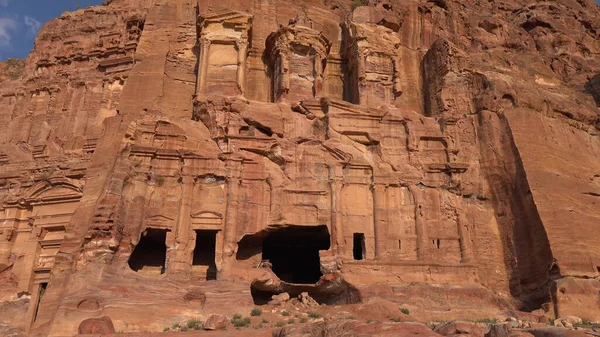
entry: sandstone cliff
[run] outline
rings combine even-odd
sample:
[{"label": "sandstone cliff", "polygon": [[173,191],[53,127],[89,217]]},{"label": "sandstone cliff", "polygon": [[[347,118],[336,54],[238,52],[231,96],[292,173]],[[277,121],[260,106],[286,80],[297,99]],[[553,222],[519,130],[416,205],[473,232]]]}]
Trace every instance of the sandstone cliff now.
[{"label": "sandstone cliff", "polygon": [[0,333],[39,336],[75,335],[81,320],[108,315],[120,332],[159,331],[182,319],[229,313],[267,303],[273,294],[307,292],[321,304],[349,305],[382,298],[407,308],[417,320],[491,317],[508,311],[526,311],[549,317],[577,316],[600,322],[600,8],[591,0],[520,1],[268,0],[116,0],[67,14],[44,25],[26,62],[13,61],[0,67],[0,210],[0,311],[11,313],[0,319]]}]

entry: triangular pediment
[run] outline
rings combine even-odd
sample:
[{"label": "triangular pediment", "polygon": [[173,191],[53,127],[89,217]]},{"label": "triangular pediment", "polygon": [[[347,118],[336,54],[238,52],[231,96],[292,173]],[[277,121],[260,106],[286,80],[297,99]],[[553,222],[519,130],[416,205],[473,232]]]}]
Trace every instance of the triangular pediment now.
[{"label": "triangular pediment", "polygon": [[54,188],[49,188],[43,191],[34,197],[39,198],[43,198],[64,196],[79,195],[80,195],[79,191],[74,190],[74,189],[63,187],[58,187]]},{"label": "triangular pediment", "polygon": [[236,11],[229,9],[223,9],[214,11],[202,14],[201,13],[199,23],[207,23],[230,22],[235,22],[248,23],[252,21],[253,16],[245,13]]},{"label": "triangular pediment", "polygon": [[63,197],[67,198],[72,197],[80,197],[82,193],[81,188],[78,187],[69,182],[67,179],[61,178],[52,178],[50,179],[44,180],[37,183],[28,189],[24,194],[27,196],[26,199],[37,199],[52,198]]}]

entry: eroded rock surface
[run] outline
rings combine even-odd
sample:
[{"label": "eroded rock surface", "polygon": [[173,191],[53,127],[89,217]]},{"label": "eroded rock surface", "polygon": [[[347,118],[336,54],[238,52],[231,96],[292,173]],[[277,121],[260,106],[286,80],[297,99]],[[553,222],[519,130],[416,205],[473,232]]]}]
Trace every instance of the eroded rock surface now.
[{"label": "eroded rock surface", "polygon": [[[282,293],[328,305],[361,305],[379,297],[417,320],[472,320],[526,311],[550,318],[576,316],[591,322],[600,321],[600,112],[598,106],[600,94],[600,9],[592,0],[539,2],[514,1],[361,1],[116,0],[67,14],[44,25],[29,58],[0,65],[0,282],[0,306],[16,313],[27,311],[22,320],[2,319],[0,329],[16,335],[61,336],[75,335],[82,320],[109,316],[118,332],[159,332],[182,321],[247,311]],[[354,323],[363,334],[376,335],[377,326]]]}]

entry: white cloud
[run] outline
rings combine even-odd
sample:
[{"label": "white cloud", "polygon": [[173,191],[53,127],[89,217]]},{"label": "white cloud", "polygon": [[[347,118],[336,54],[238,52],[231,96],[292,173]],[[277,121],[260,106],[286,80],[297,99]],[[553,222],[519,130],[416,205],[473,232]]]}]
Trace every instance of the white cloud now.
[{"label": "white cloud", "polygon": [[37,20],[33,18],[28,16],[24,16],[24,21],[25,25],[29,28],[29,33],[35,36],[41,27],[41,23]]},{"label": "white cloud", "polygon": [[7,7],[10,1],[11,0],[0,0],[0,6],[5,7]]},{"label": "white cloud", "polygon": [[12,35],[17,31],[18,27],[18,23],[14,20],[10,18],[0,18],[0,48],[7,48],[11,47]]}]

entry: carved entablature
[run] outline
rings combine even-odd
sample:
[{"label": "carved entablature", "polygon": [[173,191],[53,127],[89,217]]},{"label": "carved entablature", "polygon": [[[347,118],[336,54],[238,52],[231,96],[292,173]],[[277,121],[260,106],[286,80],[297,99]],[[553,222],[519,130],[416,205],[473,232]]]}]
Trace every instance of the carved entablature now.
[{"label": "carved entablature", "polygon": [[193,229],[212,230],[222,230],[223,222],[223,216],[221,213],[210,211],[201,211],[197,212],[191,213],[191,219],[192,217],[191,225]]},{"label": "carved entablature", "polygon": [[230,10],[221,10],[200,15],[197,27],[200,49],[199,73],[197,87],[197,95],[201,97],[208,94],[216,94],[228,96],[244,95],[246,76],[246,60],[250,42],[249,38],[253,17],[247,14]]},{"label": "carved entablature", "polygon": [[285,100],[290,101],[296,101],[320,96],[323,88],[323,77],[326,59],[329,53],[331,44],[322,33],[312,29],[298,25],[291,25],[282,28],[270,35],[267,39],[267,45],[266,52],[271,62],[272,93],[273,101],[278,102]]},{"label": "carved entablature", "polygon": [[400,65],[400,57],[397,51],[400,41],[398,34],[385,27],[377,25],[360,24],[349,22],[345,24],[348,32],[348,40],[345,55],[348,61],[349,87],[349,99],[355,103],[372,106],[392,105],[401,92],[399,77]]}]

